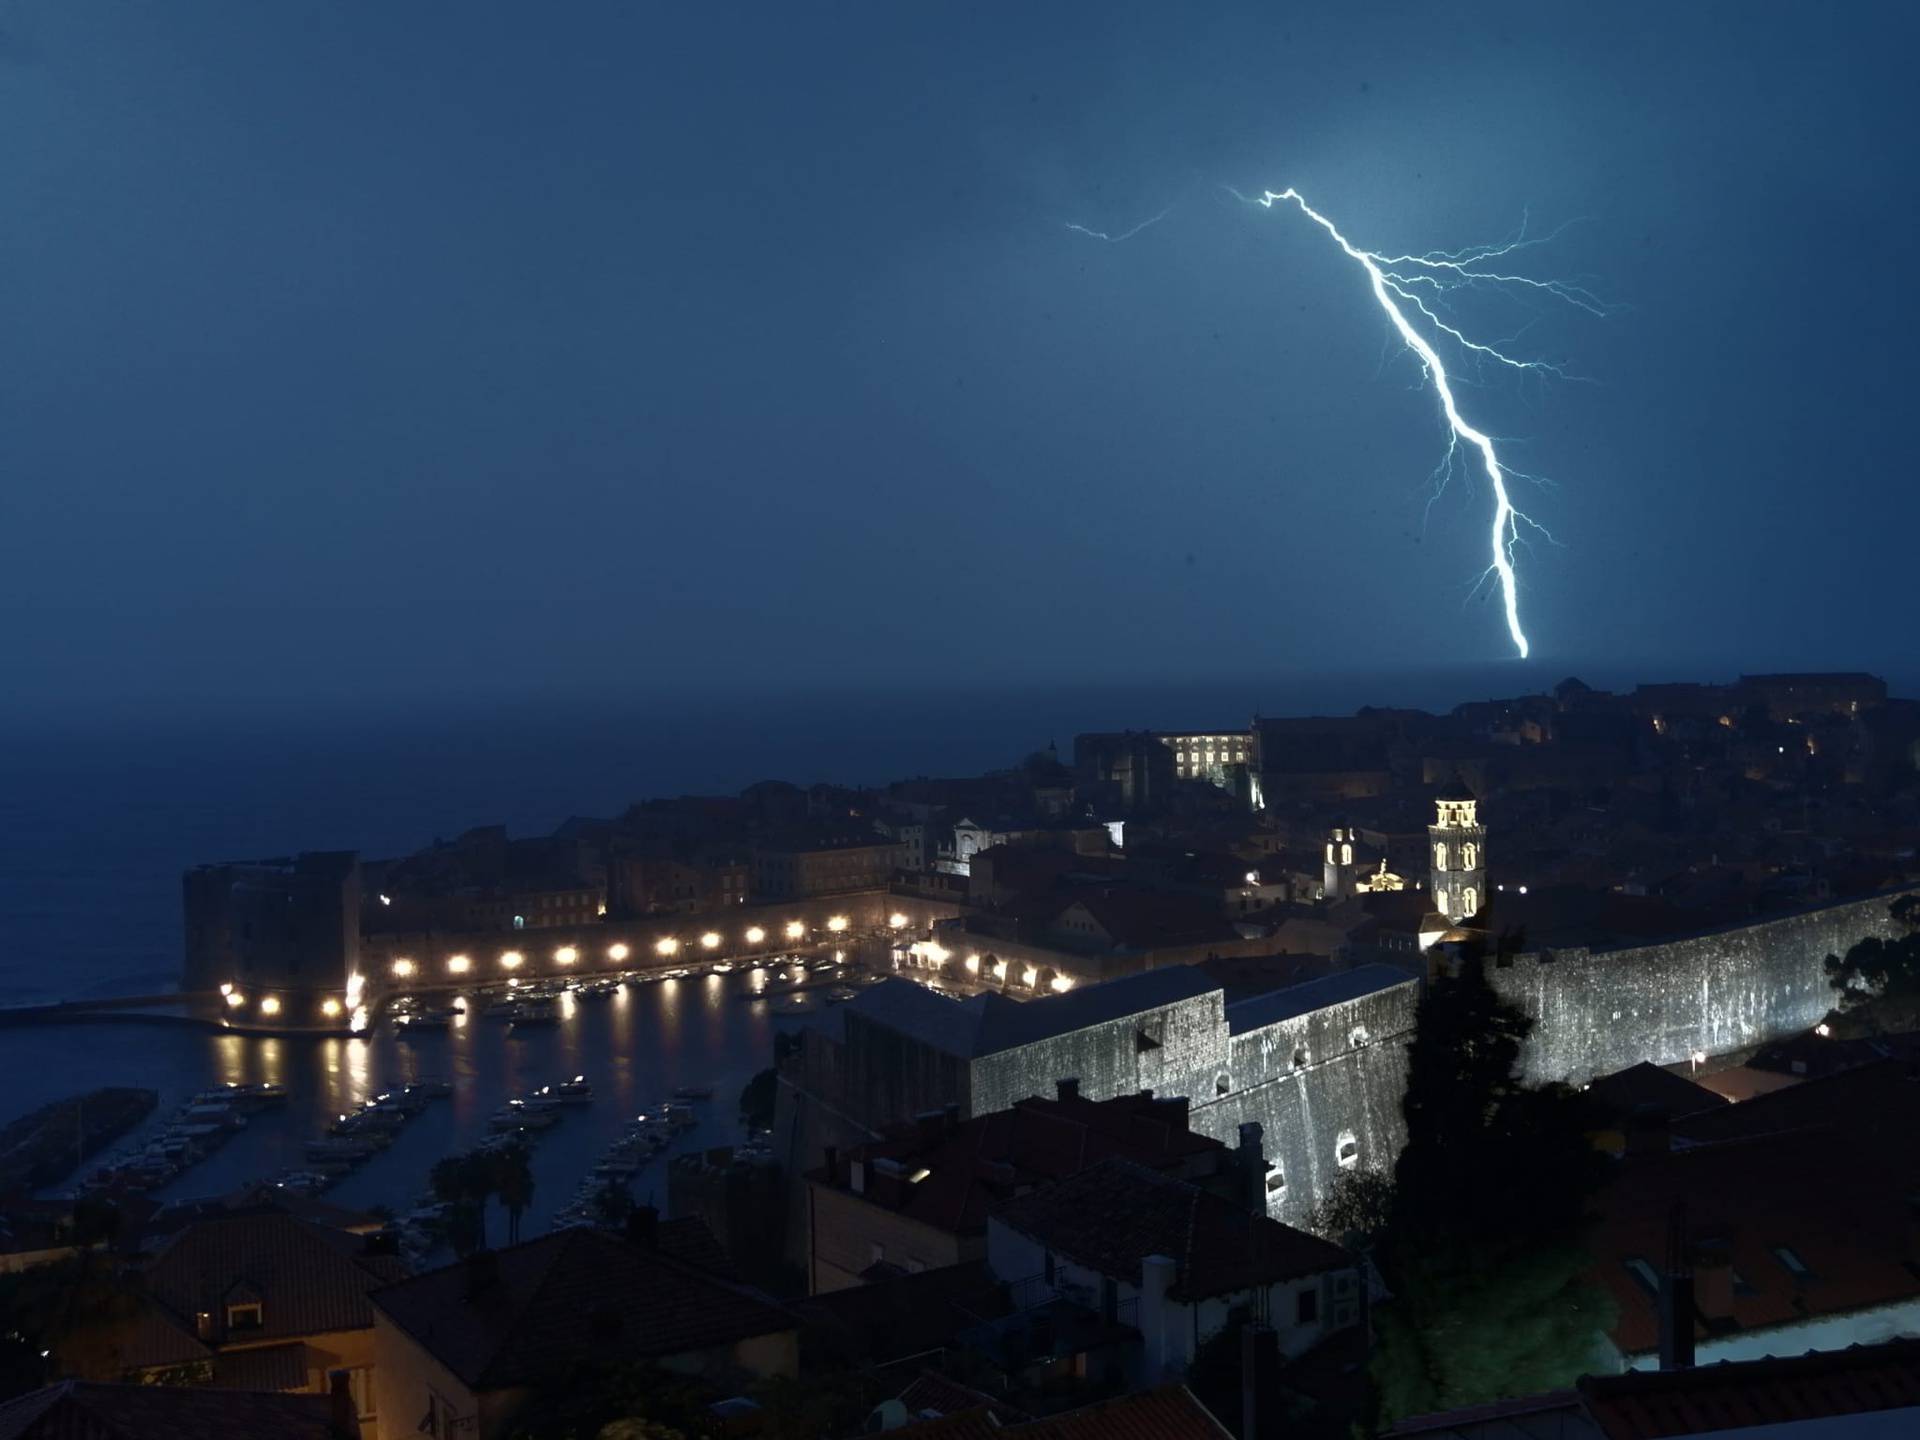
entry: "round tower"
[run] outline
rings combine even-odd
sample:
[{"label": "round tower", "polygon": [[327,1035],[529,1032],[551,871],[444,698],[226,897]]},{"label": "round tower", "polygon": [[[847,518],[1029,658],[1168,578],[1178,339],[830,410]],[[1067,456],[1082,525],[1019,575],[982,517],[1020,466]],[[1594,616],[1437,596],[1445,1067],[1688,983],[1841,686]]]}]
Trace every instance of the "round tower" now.
[{"label": "round tower", "polygon": [[1431,879],[1434,909],[1456,924],[1480,912],[1486,900],[1485,830],[1477,818],[1477,799],[1464,785],[1457,782],[1438,795],[1436,820],[1429,828],[1431,856]]}]

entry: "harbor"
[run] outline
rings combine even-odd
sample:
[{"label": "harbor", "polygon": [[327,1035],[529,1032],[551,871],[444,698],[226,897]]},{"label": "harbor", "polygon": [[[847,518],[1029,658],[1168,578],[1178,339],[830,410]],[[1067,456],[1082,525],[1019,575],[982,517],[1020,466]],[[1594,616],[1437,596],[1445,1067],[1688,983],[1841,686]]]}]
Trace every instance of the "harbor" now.
[{"label": "harbor", "polygon": [[71,1194],[109,1170],[131,1190],[165,1201],[228,1193],[256,1183],[275,1183],[352,1208],[381,1210],[403,1218],[431,1208],[427,1179],[435,1161],[492,1144],[526,1142],[533,1185],[521,1232],[535,1235],[557,1223],[591,1223],[596,1199],[611,1180],[638,1204],[666,1202],[666,1163],[676,1153],[742,1142],[738,1097],[749,1078],[772,1064],[775,1033],[871,977],[848,958],[836,965],[830,955],[763,965],[725,963],[660,976],[606,976],[398,998],[363,1037],[292,1037],[210,1033],[182,1027],[155,1027],[137,1048],[101,1043],[122,1030],[83,1023],[46,1023],[11,1031],[26,1110],[81,1088],[83,1078],[156,1090],[159,1107],[111,1148],[44,1188]]}]

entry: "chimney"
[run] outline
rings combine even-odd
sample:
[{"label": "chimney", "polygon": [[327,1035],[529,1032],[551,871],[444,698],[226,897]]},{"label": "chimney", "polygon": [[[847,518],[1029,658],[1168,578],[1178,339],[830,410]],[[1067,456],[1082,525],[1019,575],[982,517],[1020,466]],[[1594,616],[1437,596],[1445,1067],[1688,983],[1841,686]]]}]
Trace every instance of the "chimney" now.
[{"label": "chimney", "polygon": [[1659,1369],[1664,1370],[1687,1369],[1694,1365],[1695,1353],[1693,1272],[1688,1254],[1686,1209],[1684,1201],[1676,1201],[1670,1214],[1666,1265],[1661,1275],[1658,1299],[1659,1339]]},{"label": "chimney", "polygon": [[473,1251],[467,1258],[467,1300],[471,1301],[488,1289],[497,1279],[498,1264],[497,1253],[485,1248]]},{"label": "chimney", "polygon": [[1695,1301],[1701,1317],[1709,1322],[1730,1319],[1733,1314],[1733,1271],[1730,1242],[1719,1236],[1698,1242],[1692,1249]]},{"label": "chimney", "polygon": [[358,1421],[358,1408],[351,1391],[348,1370],[335,1368],[327,1372],[329,1407],[329,1435],[335,1440],[357,1440],[361,1433]]},{"label": "chimney", "polygon": [[1260,1403],[1263,1393],[1270,1389],[1272,1379],[1279,1367],[1278,1334],[1272,1327],[1248,1321],[1241,1326],[1241,1366],[1242,1440],[1258,1440],[1265,1409]]},{"label": "chimney", "polygon": [[1263,1128],[1259,1122],[1250,1121],[1239,1124],[1237,1155],[1240,1175],[1243,1205],[1252,1213],[1263,1216],[1267,1213],[1266,1183],[1267,1165],[1264,1153]]},{"label": "chimney", "polygon": [[195,1332],[198,1339],[204,1342],[211,1341],[214,1337],[214,1328],[212,1312],[206,1311],[198,1311],[195,1316]]},{"label": "chimney", "polygon": [[1079,1077],[1063,1077],[1056,1080],[1056,1098],[1060,1101],[1069,1101],[1079,1098]]},{"label": "chimney", "polygon": [[649,1250],[654,1249],[657,1241],[658,1211],[653,1205],[635,1207],[628,1215],[625,1230],[626,1238],[635,1245]]}]

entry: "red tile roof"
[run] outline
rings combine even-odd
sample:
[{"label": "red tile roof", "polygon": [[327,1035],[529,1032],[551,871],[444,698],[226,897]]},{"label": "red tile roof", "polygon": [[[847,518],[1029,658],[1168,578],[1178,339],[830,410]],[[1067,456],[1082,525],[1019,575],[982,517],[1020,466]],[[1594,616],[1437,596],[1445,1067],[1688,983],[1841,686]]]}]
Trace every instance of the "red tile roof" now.
[{"label": "red tile roof", "polygon": [[722,1280],[662,1250],[592,1229],[574,1228],[494,1252],[483,1262],[461,1262],[387,1287],[373,1296],[373,1304],[473,1390],[534,1383],[560,1373],[582,1356],[605,1354],[634,1359],[688,1354],[798,1327],[794,1316],[755,1291]]},{"label": "red tile roof", "polygon": [[1026,1421],[1031,1418],[1022,1411],[980,1391],[975,1390],[934,1371],[924,1371],[896,1398],[911,1417],[933,1418],[985,1409],[997,1424],[1004,1426]]},{"label": "red tile roof", "polygon": [[1654,1440],[1711,1431],[1920,1406],[1920,1340],[1899,1341],[1785,1358],[1719,1364],[1678,1371],[1648,1371],[1582,1379],[1578,1388],[1587,1410],[1608,1440]]},{"label": "red tile roof", "polygon": [[1262,1284],[1349,1268],[1351,1259],[1339,1246],[1243,1208],[1226,1199],[1121,1159],[1110,1159],[998,1208],[995,1219],[1096,1271],[1138,1285],[1144,1258],[1158,1254],[1174,1259],[1179,1269],[1171,1293],[1178,1300],[1236,1293]]},{"label": "red tile roof", "polygon": [[[840,1189],[849,1189],[850,1167],[856,1160],[865,1167],[864,1194],[870,1201],[948,1233],[983,1233],[990,1207],[1035,1184],[1063,1177],[1105,1158],[1121,1156],[1154,1168],[1176,1168],[1209,1153],[1226,1154],[1220,1142],[1187,1129],[1185,1103],[1129,1094],[1108,1100],[1027,1098],[1010,1108],[949,1125],[929,1123],[926,1133],[910,1133],[850,1150],[837,1159],[832,1182]],[[929,1173],[916,1183],[908,1177],[923,1169]],[[883,1159],[896,1169],[874,1166]],[[813,1178],[827,1180],[824,1169]]]},{"label": "red tile roof", "polygon": [[1061,1414],[1010,1425],[998,1424],[989,1410],[983,1408],[902,1427],[888,1433],[916,1440],[1226,1440],[1230,1434],[1183,1386],[1175,1384],[1148,1391],[1124,1395]]},{"label": "red tile roof", "polygon": [[[262,1327],[243,1332],[247,1344],[370,1327],[373,1322],[368,1293],[407,1274],[404,1263],[392,1255],[367,1255],[363,1237],[300,1219],[279,1210],[228,1213],[197,1221],[174,1235],[145,1268],[145,1291],[191,1338],[199,1311],[213,1316],[215,1345],[227,1339],[225,1307],[229,1299],[260,1302]],[[166,1358],[137,1357],[131,1364],[166,1364]]]},{"label": "red tile roof", "polygon": [[[1697,1337],[1797,1324],[1819,1316],[1851,1312],[1920,1296],[1909,1196],[1920,1182],[1920,1162],[1911,1143],[1890,1150],[1858,1144],[1850,1135],[1815,1131],[1626,1157],[1595,1207],[1600,1217],[1589,1246],[1597,1260],[1591,1277],[1613,1295],[1619,1310],[1612,1339],[1625,1354],[1644,1354],[1658,1347],[1656,1298],[1627,1265],[1636,1258],[1660,1272],[1675,1202],[1685,1202],[1692,1241],[1727,1257],[1740,1282],[1726,1298],[1727,1314],[1710,1318],[1710,1283],[1696,1264]],[[1764,1105],[1764,1098],[1697,1117],[1709,1121]],[[1796,1258],[1798,1273],[1780,1253],[1782,1246]]]},{"label": "red tile roof", "polygon": [[23,1395],[0,1405],[0,1440],[337,1440],[330,1396],[288,1395],[169,1386],[115,1385],[70,1381]]},{"label": "red tile roof", "polygon": [[[1794,1357],[1722,1363],[1672,1371],[1636,1370],[1617,1375],[1583,1377],[1574,1388],[1407,1418],[1386,1432],[1390,1440],[1421,1435],[1457,1436],[1476,1433],[1596,1434],[1606,1440],[1655,1440],[1761,1426],[1920,1407],[1920,1340],[1900,1340],[1838,1351],[1817,1351]],[[1555,1416],[1556,1424],[1515,1424],[1529,1417]]]}]

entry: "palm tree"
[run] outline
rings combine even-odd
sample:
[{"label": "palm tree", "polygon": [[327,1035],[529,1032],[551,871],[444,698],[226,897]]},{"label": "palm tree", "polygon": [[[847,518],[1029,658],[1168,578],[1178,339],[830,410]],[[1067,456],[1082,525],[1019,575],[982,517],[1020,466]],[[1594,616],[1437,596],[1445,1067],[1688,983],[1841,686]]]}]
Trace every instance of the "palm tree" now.
[{"label": "palm tree", "polygon": [[502,1148],[494,1157],[491,1189],[507,1209],[509,1244],[518,1243],[521,1217],[531,1203],[536,1187],[530,1164],[530,1153],[523,1144]]}]

